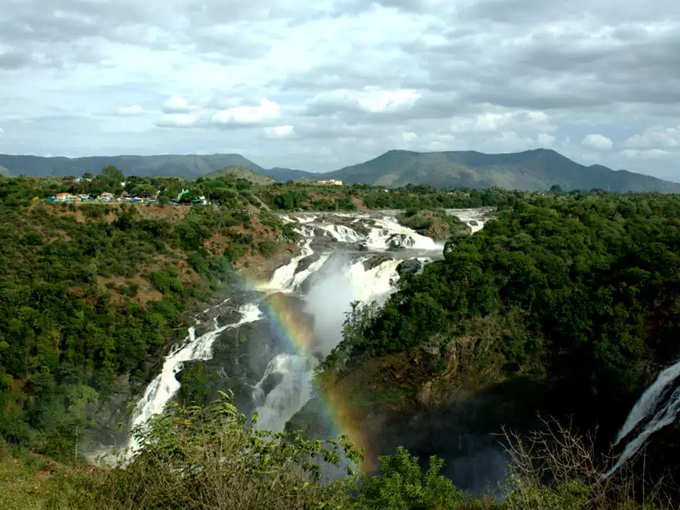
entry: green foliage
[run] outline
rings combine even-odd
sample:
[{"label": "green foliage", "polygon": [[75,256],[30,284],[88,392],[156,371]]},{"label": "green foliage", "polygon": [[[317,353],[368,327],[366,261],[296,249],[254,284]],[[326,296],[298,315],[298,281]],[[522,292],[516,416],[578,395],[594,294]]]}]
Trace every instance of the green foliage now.
[{"label": "green foliage", "polygon": [[[365,353],[377,355],[411,349],[437,334],[446,339],[465,334],[462,324],[476,317],[496,317],[496,340],[492,351],[504,355],[508,372],[547,374],[556,391],[563,387],[572,400],[563,402],[565,409],[572,405],[598,412],[583,413],[595,417],[625,412],[641,389],[647,385],[656,370],[679,356],[680,320],[677,309],[680,285],[680,197],[665,195],[619,195],[599,193],[576,193],[556,196],[533,196],[497,213],[482,231],[472,236],[457,236],[446,246],[445,260],[427,265],[422,274],[402,280],[400,291],[390,298],[379,315],[364,322],[358,333],[353,330],[338,348],[345,360]],[[658,368],[650,371],[650,362]]]},{"label": "green foliage", "polygon": [[434,456],[430,458],[427,470],[423,472],[416,457],[400,446],[395,455],[380,457],[380,472],[378,476],[366,476],[358,482],[359,495],[356,499],[355,508],[370,510],[442,510],[454,508],[463,498],[462,494],[453,484],[450,480],[439,474],[444,462]]},{"label": "green foliage", "polygon": [[345,455],[355,459],[356,454],[347,444],[334,441],[308,441],[298,434],[275,434],[255,429],[252,422],[239,414],[227,394],[222,394],[225,398],[205,408],[173,406],[166,415],[153,418],[146,428],[136,433],[142,448],[126,468],[111,469],[104,485],[98,492],[99,505],[106,508],[135,509],[159,508],[174,509],[232,508],[247,509],[283,509],[302,508],[317,509],[346,508],[347,497],[341,486],[319,484],[321,466],[326,463],[338,464]]}]

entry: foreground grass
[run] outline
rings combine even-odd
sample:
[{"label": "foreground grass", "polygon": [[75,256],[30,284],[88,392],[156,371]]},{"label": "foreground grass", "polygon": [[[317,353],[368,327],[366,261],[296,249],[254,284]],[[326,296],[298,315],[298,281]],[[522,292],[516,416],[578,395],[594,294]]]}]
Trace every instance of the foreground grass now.
[{"label": "foreground grass", "polygon": [[71,466],[55,462],[42,456],[22,450],[10,450],[6,448],[0,448],[0,507],[4,510],[36,510],[40,509],[59,510],[70,510],[89,509],[95,506],[94,497],[98,486],[106,477],[105,472],[91,466],[82,464]]}]

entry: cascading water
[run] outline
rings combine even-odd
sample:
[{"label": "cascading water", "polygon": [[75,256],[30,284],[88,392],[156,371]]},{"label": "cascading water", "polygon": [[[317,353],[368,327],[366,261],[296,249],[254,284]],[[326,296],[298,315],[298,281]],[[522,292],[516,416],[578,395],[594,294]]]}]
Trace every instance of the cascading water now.
[{"label": "cascading water", "polygon": [[[256,304],[250,303],[237,308],[242,317],[237,322],[220,326],[215,317],[213,328],[199,337],[195,337],[195,328],[191,327],[187,338],[165,357],[161,371],[147,387],[142,398],[138,401],[131,420],[131,428],[133,429],[144,424],[155,414],[161,413],[167,404],[180,389],[180,384],[175,377],[182,369],[185,362],[196,360],[209,360],[212,356],[212,346],[219,334],[228,329],[234,329],[244,324],[256,321],[262,317],[262,313]],[[139,445],[134,436],[129,439],[127,447],[127,455],[131,455],[138,450]]]},{"label": "cascading water", "polygon": [[[383,303],[395,289],[400,276],[396,268],[406,260],[417,261],[418,267],[442,256],[443,245],[398,223],[393,212],[386,211],[375,214],[361,213],[305,213],[280,216],[283,221],[291,223],[302,238],[300,253],[275,271],[269,281],[256,289],[265,293],[264,300],[280,292],[300,303],[300,313],[313,317],[313,338],[310,345],[291,350],[283,347],[271,338],[260,337],[253,347],[267,362],[260,378],[247,384],[252,389],[250,402],[236,402],[246,408],[250,407],[258,413],[258,428],[282,432],[287,422],[309,401],[313,393],[312,374],[319,361],[340,341],[344,316],[351,308],[352,301]],[[143,425],[153,414],[160,413],[181,387],[176,377],[187,360],[211,360],[213,343],[224,330],[261,319],[267,320],[255,303],[241,306],[242,318],[235,323],[219,326],[216,322],[211,330],[197,338],[192,328],[187,339],[166,357],[160,374],[150,383],[135,409],[131,423],[132,427]],[[467,214],[466,220],[482,226],[489,211],[482,211],[476,216]],[[132,437],[128,444],[128,451],[133,453],[139,446]]]},{"label": "cascading water", "polygon": [[660,373],[655,381],[642,395],[633,407],[618,434],[615,444],[619,444],[624,439],[628,437],[638,428],[639,432],[629,440],[616,463],[602,478],[607,478],[617,471],[621,466],[636,454],[645,442],[652,434],[674,422],[680,414],[680,360],[673,365],[667,368]]},{"label": "cascading water", "polygon": [[[260,288],[268,292],[297,293],[303,304],[301,310],[314,318],[314,344],[295,353],[280,353],[271,359],[262,377],[254,387],[252,396],[259,418],[257,427],[282,432],[287,421],[307,403],[312,395],[312,371],[341,339],[344,314],[350,310],[353,302],[382,304],[395,289],[400,276],[396,268],[406,259],[417,259],[419,266],[441,256],[442,244],[399,224],[393,214],[386,212],[375,214],[300,214],[281,217],[294,225],[297,232],[303,236],[302,253],[274,272],[270,281]],[[317,257],[311,264],[304,261]]]}]

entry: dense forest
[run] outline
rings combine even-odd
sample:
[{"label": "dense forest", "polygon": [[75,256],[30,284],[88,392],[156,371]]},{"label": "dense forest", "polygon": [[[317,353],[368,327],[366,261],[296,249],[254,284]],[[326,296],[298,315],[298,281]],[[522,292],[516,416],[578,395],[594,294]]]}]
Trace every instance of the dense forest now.
[{"label": "dense forest", "polygon": [[[94,178],[0,178],[0,395],[2,451],[4,476],[20,479],[48,466],[57,473],[43,488],[51,508],[87,508],[97,505],[124,508],[204,508],[209,499],[242,490],[242,508],[543,508],[633,508],[640,498],[619,486],[604,488],[575,470],[562,478],[550,470],[546,478],[526,469],[527,459],[516,459],[524,476],[515,479],[505,502],[474,500],[464,495],[440,474],[441,460],[433,458],[425,469],[404,449],[381,459],[381,475],[349,477],[329,486],[318,483],[318,460],[339,462],[342,443],[325,445],[296,436],[272,436],[258,432],[227,400],[204,409],[175,407],[144,434],[147,447],[128,469],[99,472],[71,465],[78,432],[88,427],[94,405],[127,386],[138,392],[149,377],[148,362],[159,358],[182,333],[189,312],[227,291],[237,271],[296,254],[296,234],[273,213],[294,210],[404,209],[399,220],[417,229],[428,229],[444,208],[494,206],[495,218],[473,237],[451,223],[443,260],[427,265],[422,274],[403,277],[398,290],[382,309],[357,307],[347,316],[343,341],[325,361],[320,377],[338,383],[350,379],[373,361],[435,346],[441,357],[428,365],[429,377],[446,372],[448,347],[464,341],[471,344],[468,371],[486,374],[470,385],[471,390],[524,377],[540,388],[545,411],[562,417],[573,414],[581,431],[600,425],[602,437],[610,437],[638,395],[663,367],[680,356],[680,200],[674,195],[569,192],[526,193],[501,190],[439,190],[420,185],[390,190],[363,185],[335,186],[289,183],[260,186],[231,176],[189,181],[176,178],[128,178],[110,167]],[[50,203],[44,199],[57,193],[123,194],[155,198],[148,205],[98,202]],[[232,448],[242,463],[229,466],[234,476],[218,484],[226,469],[219,461],[219,448]],[[155,501],[147,500],[142,486],[155,487]],[[68,464],[56,467],[38,453]],[[190,205],[203,196],[210,205]],[[278,500],[262,500],[269,490]],[[615,499],[597,500],[604,493]]]},{"label": "dense forest", "polygon": [[[525,418],[533,427],[536,411],[574,423],[581,430],[595,431],[603,454],[635,401],[662,369],[680,358],[680,200],[677,196],[627,195],[593,192],[529,197],[503,209],[475,236],[455,235],[446,243],[445,260],[427,265],[422,274],[401,279],[399,289],[380,310],[370,306],[356,307],[345,322],[344,340],[326,360],[322,379],[326,385],[352,386],[348,394],[380,374],[391,373],[357,406],[359,415],[379,409],[406,409],[417,405],[425,387],[436,407],[458,399],[460,394],[504,388],[504,406],[520,401],[531,402]],[[677,476],[677,466],[673,460],[678,451],[677,429],[667,431],[650,450],[658,461],[646,468],[659,477],[667,467]],[[521,426],[521,416],[513,416]]]},{"label": "dense forest", "polygon": [[[0,178],[0,222],[2,271],[0,281],[0,435],[6,439],[58,457],[70,451],[79,432],[88,425],[94,404],[131,384],[132,392],[150,376],[145,368],[149,360],[158,357],[181,336],[186,312],[226,291],[235,265],[265,265],[263,259],[295,251],[296,233],[269,211],[381,208],[468,206],[511,203],[518,194],[502,191],[443,192],[422,185],[389,192],[367,186],[342,187],[289,184],[258,187],[243,179],[228,177],[190,181],[177,178],[126,178],[120,170],[109,166],[96,176],[86,175],[81,178]],[[106,192],[119,195],[124,191],[131,196],[157,197],[154,203],[146,205],[96,201],[53,203],[44,200],[60,192],[94,196]],[[193,200],[202,195],[214,202],[210,207],[191,206]]]},{"label": "dense forest", "polygon": [[365,316],[348,335],[335,354],[346,364],[357,358],[407,350],[436,336],[444,341],[465,335],[465,324],[475,317],[493,317],[498,337],[492,349],[503,355],[505,374],[523,373],[544,376],[570,388],[575,401],[592,403],[593,407],[627,407],[660,367],[680,356],[680,205],[678,196],[618,195],[603,193],[575,193],[522,200],[497,212],[497,217],[475,236],[459,235],[450,239],[445,248],[445,261],[429,264],[422,274],[401,280],[400,289],[379,313]]}]

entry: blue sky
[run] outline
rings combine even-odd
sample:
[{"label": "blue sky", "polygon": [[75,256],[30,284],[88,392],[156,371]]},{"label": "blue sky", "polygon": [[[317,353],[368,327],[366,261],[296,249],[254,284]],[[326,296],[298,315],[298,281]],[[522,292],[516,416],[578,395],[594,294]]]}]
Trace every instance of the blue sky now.
[{"label": "blue sky", "polygon": [[598,163],[680,181],[680,2],[663,0],[649,2],[510,0],[450,1],[429,0],[339,1],[296,1],[70,0],[52,1],[4,0],[0,20],[0,149],[1,153],[80,156],[87,155],[238,152],[264,166],[283,166],[312,170],[330,170],[371,158],[393,148],[424,151],[473,149],[488,152],[510,152],[540,147],[553,148],[584,164]]}]

